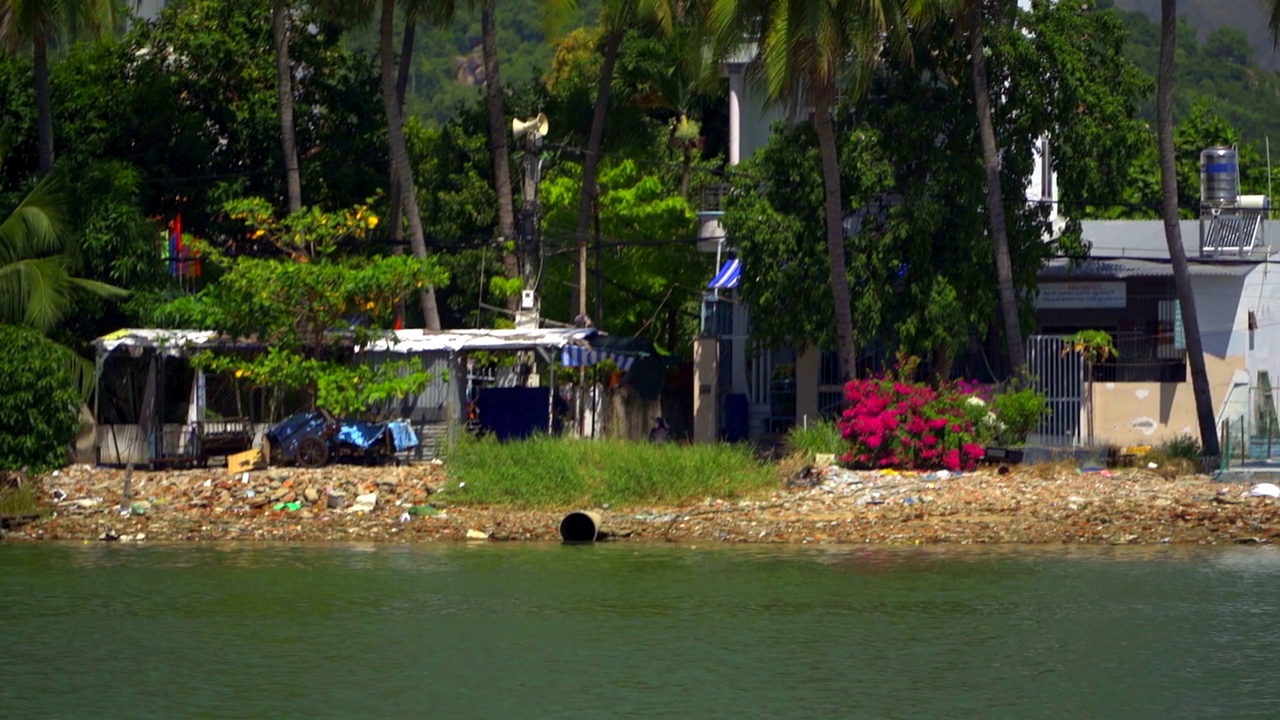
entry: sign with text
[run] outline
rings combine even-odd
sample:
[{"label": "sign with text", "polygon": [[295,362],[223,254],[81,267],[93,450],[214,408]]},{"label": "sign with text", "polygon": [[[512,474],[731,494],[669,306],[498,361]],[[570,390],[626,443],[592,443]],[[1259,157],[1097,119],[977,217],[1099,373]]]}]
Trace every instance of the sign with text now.
[{"label": "sign with text", "polygon": [[1046,282],[1041,284],[1035,303],[1036,309],[1096,309],[1103,308],[1122,309],[1126,307],[1126,284],[1122,281],[1106,281],[1104,282]]}]

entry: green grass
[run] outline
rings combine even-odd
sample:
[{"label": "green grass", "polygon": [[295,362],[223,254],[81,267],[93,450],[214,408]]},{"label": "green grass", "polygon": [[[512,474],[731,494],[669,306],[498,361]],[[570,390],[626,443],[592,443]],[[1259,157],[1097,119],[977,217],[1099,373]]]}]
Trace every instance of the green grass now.
[{"label": "green grass", "polygon": [[34,486],[27,485],[16,488],[11,488],[0,491],[0,516],[21,516],[41,513],[43,510],[38,501]]},{"label": "green grass", "polygon": [[452,502],[529,508],[618,506],[680,503],[709,497],[733,499],[778,486],[774,469],[757,461],[747,446],[655,444],[606,439],[584,440],[539,436],[527,440],[503,443],[492,440],[463,439],[447,454],[446,471],[451,481],[439,499]]},{"label": "green grass", "polygon": [[848,444],[841,436],[840,430],[835,421],[823,420],[809,424],[805,427],[794,427],[787,434],[786,443],[789,451],[803,454],[807,461],[812,462],[815,454],[835,454],[838,458],[848,451]]}]

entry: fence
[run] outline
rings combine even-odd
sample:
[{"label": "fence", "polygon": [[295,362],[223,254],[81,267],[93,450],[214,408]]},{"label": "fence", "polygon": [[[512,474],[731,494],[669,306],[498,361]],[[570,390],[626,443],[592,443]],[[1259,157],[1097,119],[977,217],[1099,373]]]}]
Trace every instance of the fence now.
[{"label": "fence", "polygon": [[1265,462],[1280,456],[1280,405],[1276,394],[1271,387],[1268,373],[1262,371],[1258,378],[1259,384],[1249,388],[1248,409],[1246,413],[1239,413],[1223,417],[1219,424],[1219,438],[1223,467],[1237,466],[1252,462]]},{"label": "fence", "polygon": [[1035,389],[1046,396],[1049,412],[1037,430],[1036,444],[1056,446],[1082,444],[1086,439],[1081,431],[1084,402],[1084,363],[1080,353],[1070,351],[1067,341],[1060,336],[1034,335],[1027,339],[1027,363]]}]

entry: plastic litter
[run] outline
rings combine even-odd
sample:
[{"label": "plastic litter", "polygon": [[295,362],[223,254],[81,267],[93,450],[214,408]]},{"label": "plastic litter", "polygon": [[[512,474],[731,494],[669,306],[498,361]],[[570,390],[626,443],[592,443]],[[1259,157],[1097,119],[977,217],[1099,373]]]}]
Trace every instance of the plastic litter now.
[{"label": "plastic litter", "polygon": [[466,539],[474,539],[479,540],[488,539],[489,535],[485,532],[473,529],[469,529],[466,534]]},{"label": "plastic litter", "polygon": [[1248,494],[1255,497],[1265,497],[1280,498],[1280,486],[1273,483],[1258,483],[1251,488]]}]

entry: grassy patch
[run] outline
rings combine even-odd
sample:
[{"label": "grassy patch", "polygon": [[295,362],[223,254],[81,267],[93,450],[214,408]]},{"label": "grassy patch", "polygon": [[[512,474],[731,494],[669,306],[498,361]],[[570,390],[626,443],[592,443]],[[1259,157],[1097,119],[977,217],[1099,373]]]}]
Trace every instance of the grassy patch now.
[{"label": "grassy patch", "polygon": [[580,440],[539,436],[528,440],[504,443],[491,440],[463,439],[447,456],[446,467],[451,483],[440,498],[460,503],[526,507],[597,507],[601,505],[669,504],[711,497],[732,499],[777,486],[773,469],[758,462],[746,446],[653,444],[615,440]]},{"label": "grassy patch", "polygon": [[794,427],[787,434],[786,444],[791,452],[803,454],[811,462],[815,454],[835,454],[838,458],[848,451],[850,445],[841,437],[841,432],[835,421],[824,420],[809,424],[805,427]]},{"label": "grassy patch", "polygon": [[0,516],[22,516],[36,514],[41,514],[44,510],[39,503],[35,489],[32,485],[25,485],[20,487],[8,488],[0,491]]}]

